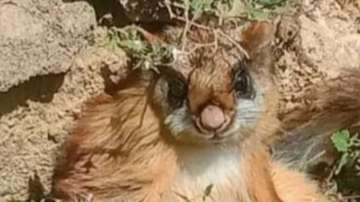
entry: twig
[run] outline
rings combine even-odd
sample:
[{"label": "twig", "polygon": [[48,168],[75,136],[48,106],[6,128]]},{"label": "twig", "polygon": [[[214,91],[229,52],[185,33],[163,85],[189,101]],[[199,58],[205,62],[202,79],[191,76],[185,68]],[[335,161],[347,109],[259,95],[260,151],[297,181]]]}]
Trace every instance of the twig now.
[{"label": "twig", "polygon": [[[169,12],[170,18],[175,19],[181,21],[185,23],[185,27],[183,31],[182,38],[182,46],[181,51],[185,51],[187,40],[187,34],[191,28],[192,26],[208,31],[213,31],[215,38],[214,42],[204,44],[200,46],[193,48],[190,52],[197,50],[199,48],[210,46],[214,45],[215,49],[215,51],[218,47],[218,35],[220,35],[233,44],[239,51],[243,53],[246,59],[249,59],[250,57],[248,53],[238,42],[234,40],[228,35],[219,29],[216,29],[215,31],[211,28],[207,26],[194,22],[194,19],[196,19],[195,15],[190,21],[189,16],[189,0],[184,0],[185,2],[185,6],[181,5],[182,4],[174,3],[170,2],[170,0],[165,0],[164,4]],[[184,17],[175,14],[170,6],[174,6],[178,8],[184,9]],[[219,23],[222,24],[222,19],[219,19]]]},{"label": "twig", "polygon": [[213,53],[215,53],[218,48],[218,35],[215,31],[214,34],[214,40],[212,42],[206,43],[195,43],[195,47],[190,50],[189,52],[190,54],[194,52],[198,49],[206,47],[211,47],[211,46],[215,47],[213,49]]},{"label": "twig", "polygon": [[[197,28],[209,31],[211,30],[211,28],[207,26],[202,25],[193,21],[191,21],[189,22],[191,26],[197,27]],[[175,16],[174,19],[184,22],[186,22],[186,19],[180,16]]]},{"label": "twig", "polygon": [[190,28],[191,28],[191,24],[188,22],[193,22],[193,20],[189,20],[189,14],[190,4],[189,0],[184,0],[185,2],[185,7],[186,5],[185,12],[185,25],[182,36],[182,45],[181,50],[184,51],[185,51],[187,40],[187,34]]},{"label": "twig", "polygon": [[216,46],[214,45],[218,43],[214,40],[213,42],[207,43],[201,43],[200,44],[198,43],[194,45],[196,46],[189,51],[190,54],[201,48],[213,46]]},{"label": "twig", "polygon": [[353,195],[351,196],[343,196],[343,198],[347,200],[354,199],[360,199],[360,195]]},{"label": "twig", "polygon": [[175,17],[176,16],[172,10],[171,5],[171,4],[170,0],[165,0],[164,3],[164,5],[167,9],[171,19]]},{"label": "twig", "polygon": [[230,42],[234,44],[239,51],[240,51],[245,55],[246,59],[249,59],[250,58],[248,53],[239,43],[234,40],[229,36],[219,29],[218,29],[215,31],[224,37]]},{"label": "twig", "polygon": [[308,165],[313,162],[314,162],[319,159],[326,154],[326,151],[324,150],[322,151],[321,152],[317,154],[313,157],[308,160],[307,160],[306,164]]},{"label": "twig", "polygon": [[[170,18],[178,20],[186,23],[187,22],[192,26],[205,30],[210,30],[212,29],[207,26],[202,25],[197,23],[196,22],[187,20],[186,18],[175,14],[172,9],[171,6],[172,5],[176,4],[174,3],[169,2],[169,0],[165,0],[165,2],[164,3],[169,13],[170,17]],[[184,6],[180,7],[184,9]],[[178,7],[180,6],[176,6]]]},{"label": "twig", "polygon": [[170,2],[171,5],[178,8],[183,9],[185,10],[186,8],[184,5],[176,2]]}]

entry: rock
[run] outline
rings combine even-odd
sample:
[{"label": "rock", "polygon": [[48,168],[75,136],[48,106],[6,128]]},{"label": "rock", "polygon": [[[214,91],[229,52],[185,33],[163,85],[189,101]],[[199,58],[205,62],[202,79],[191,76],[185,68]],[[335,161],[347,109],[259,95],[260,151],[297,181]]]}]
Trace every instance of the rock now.
[{"label": "rock", "polygon": [[14,0],[0,4],[0,92],[4,92],[13,86],[20,84],[32,77],[38,75],[44,75],[52,73],[59,73],[67,71],[71,63],[72,59],[80,49],[88,43],[86,36],[90,30],[96,23],[94,15],[90,6],[84,2],[78,2],[69,4],[65,4],[60,0],[49,1],[41,0],[32,0],[28,1]]},{"label": "rock", "polygon": [[102,68],[110,68],[114,71],[120,71],[126,64],[125,54],[119,50],[116,54],[96,46],[91,47],[93,31],[99,29],[96,25],[95,15],[91,6],[85,2],[65,3],[61,0],[10,0],[5,2],[0,0],[0,162],[0,197],[0,201],[25,201],[29,194],[31,177],[36,173],[46,194],[51,188],[52,174],[64,140],[71,129],[74,119],[81,110],[82,103],[90,97],[104,92],[106,85],[101,72]]}]

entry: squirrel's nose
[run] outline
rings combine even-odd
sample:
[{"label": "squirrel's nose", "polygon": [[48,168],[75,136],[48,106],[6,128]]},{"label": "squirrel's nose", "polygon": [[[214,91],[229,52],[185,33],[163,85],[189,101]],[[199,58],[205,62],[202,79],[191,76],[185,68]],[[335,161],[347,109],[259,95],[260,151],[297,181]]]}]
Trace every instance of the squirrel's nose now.
[{"label": "squirrel's nose", "polygon": [[223,110],[219,107],[215,105],[207,105],[201,112],[199,117],[201,126],[202,127],[207,130],[212,131],[214,131],[222,127],[225,122],[226,122],[226,118],[224,113]]}]

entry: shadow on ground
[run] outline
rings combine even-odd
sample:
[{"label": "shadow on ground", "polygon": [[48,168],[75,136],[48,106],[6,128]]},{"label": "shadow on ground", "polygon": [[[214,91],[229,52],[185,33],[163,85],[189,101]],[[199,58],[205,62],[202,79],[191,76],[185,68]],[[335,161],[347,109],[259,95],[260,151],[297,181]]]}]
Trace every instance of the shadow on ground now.
[{"label": "shadow on ground", "polygon": [[66,73],[62,73],[58,74],[52,74],[37,76],[31,78],[27,81],[11,88],[5,92],[0,92],[0,98],[1,102],[0,107],[0,117],[5,114],[9,113],[15,109],[19,106],[25,106],[28,100],[40,102],[45,103],[51,102],[55,93],[56,93],[63,83],[64,79]]}]

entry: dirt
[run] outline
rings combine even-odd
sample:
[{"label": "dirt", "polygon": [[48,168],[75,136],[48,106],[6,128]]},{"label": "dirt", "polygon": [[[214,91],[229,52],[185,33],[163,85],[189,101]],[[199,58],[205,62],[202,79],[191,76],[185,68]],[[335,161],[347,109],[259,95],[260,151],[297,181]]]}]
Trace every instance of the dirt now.
[{"label": "dirt", "polygon": [[80,111],[82,102],[91,96],[103,92],[106,85],[106,81],[103,76],[104,68],[115,69],[126,65],[126,58],[123,52],[111,52],[104,48],[92,46],[95,37],[103,32],[97,25],[93,8],[86,2],[65,3],[59,0],[50,1],[46,0],[0,1],[0,158],[0,201],[6,201],[12,199],[24,200],[28,197],[29,181],[37,173],[46,191],[50,190],[52,172],[56,161],[57,154],[64,139],[71,128],[74,119]]},{"label": "dirt", "polygon": [[[95,5],[82,1],[66,2],[59,0],[0,0],[0,191],[0,201],[25,200],[29,195],[29,179],[33,179],[35,174],[39,175],[39,180],[47,193],[51,188],[51,178],[54,166],[62,144],[80,111],[82,102],[90,97],[103,92],[109,85],[109,74],[121,72],[127,61],[125,54],[120,50],[114,51],[99,46],[96,39],[104,35],[107,28],[98,26],[99,13]],[[324,78],[335,76],[339,68],[360,68],[360,1],[322,0],[304,0],[302,9],[295,22],[290,20],[279,34],[283,41],[284,52],[277,65],[279,84],[284,93],[283,106],[284,115],[296,107],[296,103],[289,101],[294,99],[292,92],[299,92],[304,86],[311,85]],[[309,76],[303,77],[304,71]]]},{"label": "dirt", "polygon": [[[287,120],[285,126],[285,130],[294,126],[299,126],[299,122],[303,122],[304,125],[309,124],[306,120],[299,120],[299,116],[294,116],[295,120],[291,120],[293,115],[304,110],[307,100],[304,100],[304,96],[305,90],[323,81],[338,76],[341,69],[349,69],[360,68],[360,32],[359,28],[360,8],[360,1],[354,1],[340,4],[341,1],[332,0],[328,1],[303,1],[301,10],[296,18],[285,16],[279,26],[280,30],[277,36],[281,50],[281,56],[276,65],[277,82],[282,94],[282,104],[280,116]],[[312,137],[319,134],[312,134],[311,131],[307,136]],[[322,149],[322,147],[317,147],[315,153]],[[330,142],[325,142],[326,148]],[[339,128],[344,127],[339,123]],[[311,139],[309,143],[313,142]]]}]

